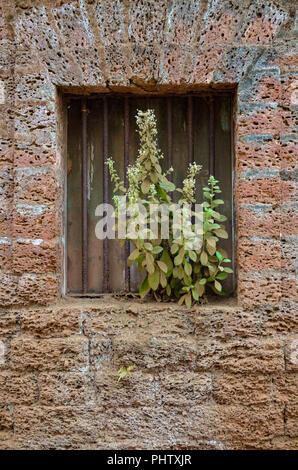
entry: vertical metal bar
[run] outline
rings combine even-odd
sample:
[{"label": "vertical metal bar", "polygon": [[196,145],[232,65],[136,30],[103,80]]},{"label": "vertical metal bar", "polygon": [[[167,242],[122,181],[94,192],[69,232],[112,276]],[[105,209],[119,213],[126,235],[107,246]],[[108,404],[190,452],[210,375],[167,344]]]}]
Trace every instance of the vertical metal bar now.
[{"label": "vertical metal bar", "polygon": [[210,96],[209,101],[209,175],[211,175],[215,176],[215,139],[214,118],[214,100],[213,96]]},{"label": "vertical metal bar", "polygon": [[[125,97],[124,106],[124,184],[126,189],[128,188],[128,184],[127,171],[129,160],[129,102],[128,97]],[[126,291],[130,291],[130,269],[127,263],[127,259],[130,253],[130,244],[127,239],[125,242],[125,287]]]},{"label": "vertical metal bar", "polygon": [[189,95],[188,98],[188,145],[189,159],[189,163],[193,163],[193,99],[191,95]]},{"label": "vertical metal bar", "polygon": [[[172,141],[172,100],[169,96],[167,99],[167,131],[168,151],[168,164],[169,168],[172,167],[173,162]],[[169,178],[172,182],[172,173],[169,174]]]},{"label": "vertical metal bar", "polygon": [[87,194],[87,105],[86,98],[83,98],[81,103],[82,121],[82,288],[83,294],[86,294],[88,290],[88,210],[87,203],[88,205]]},{"label": "vertical metal bar", "polygon": [[[103,200],[104,204],[108,203],[109,178],[108,167],[106,164],[108,157],[108,100],[107,96],[104,96],[103,101],[104,110],[103,113],[103,126],[104,130],[103,135],[103,152],[104,156],[103,183]],[[103,291],[108,293],[109,289],[109,262],[108,255],[109,249],[108,244],[108,240],[106,237],[103,241]]]}]

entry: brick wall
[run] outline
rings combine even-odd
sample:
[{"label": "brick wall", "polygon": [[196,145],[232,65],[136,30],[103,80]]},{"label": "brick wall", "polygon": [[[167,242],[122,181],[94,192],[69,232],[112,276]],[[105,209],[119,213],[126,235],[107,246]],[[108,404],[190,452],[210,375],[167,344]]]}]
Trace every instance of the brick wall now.
[{"label": "brick wall", "polygon": [[[294,52],[295,34],[295,9],[292,1],[163,1],[17,0],[0,3],[0,306],[0,339],[4,347],[4,357],[0,366],[0,447],[7,448],[151,448],[294,448],[297,443],[296,391],[297,349],[298,345],[295,274],[296,208],[295,114],[297,110],[297,57]],[[235,149],[235,204],[237,277],[238,283],[237,302],[188,310],[171,305],[145,305],[140,313],[138,304],[100,302],[89,304],[61,300],[64,280],[63,266],[64,136],[61,90],[119,91],[176,90],[179,86],[190,90],[215,87],[237,86]],[[124,362],[136,363],[136,370],[127,381],[117,385],[114,372]]]}]

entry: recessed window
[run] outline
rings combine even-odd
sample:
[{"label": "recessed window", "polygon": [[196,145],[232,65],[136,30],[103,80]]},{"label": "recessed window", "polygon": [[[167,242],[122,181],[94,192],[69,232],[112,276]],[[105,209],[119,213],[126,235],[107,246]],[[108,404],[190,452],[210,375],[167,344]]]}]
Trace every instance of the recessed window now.
[{"label": "recessed window", "polygon": [[[225,201],[224,212],[228,219],[226,226],[230,239],[222,241],[222,246],[233,260],[233,202],[232,179],[232,107],[233,97],[231,93],[161,96],[144,96],[113,94],[79,97],[75,96],[67,99],[68,115],[67,134],[67,293],[91,295],[128,289],[137,292],[140,281],[140,274],[133,266],[129,269],[125,264],[129,249],[127,245],[122,248],[116,240],[97,240],[95,233],[95,226],[99,219],[95,215],[95,210],[98,205],[104,202],[112,203],[112,188],[104,160],[111,156],[117,163],[117,169],[123,178],[128,164],[134,161],[137,155],[139,139],[136,130],[136,118],[137,110],[153,109],[157,118],[159,146],[164,155],[163,165],[165,169],[173,165],[173,182],[181,187],[189,162],[194,161],[203,166],[198,179],[198,199],[202,200],[202,187],[206,184],[209,174],[213,174],[220,182],[222,191],[221,198]],[[226,280],[226,289],[231,293],[234,289],[232,276]]]}]

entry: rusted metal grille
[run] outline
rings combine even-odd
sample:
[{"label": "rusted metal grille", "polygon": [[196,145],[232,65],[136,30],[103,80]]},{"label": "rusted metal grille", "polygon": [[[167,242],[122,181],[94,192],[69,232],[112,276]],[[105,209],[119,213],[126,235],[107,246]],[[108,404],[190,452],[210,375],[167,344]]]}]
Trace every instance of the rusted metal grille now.
[{"label": "rusted metal grille", "polygon": [[[67,292],[82,295],[93,295],[122,289],[136,291],[142,277],[135,267],[128,268],[126,260],[130,252],[130,244],[127,240],[122,249],[116,240],[98,240],[95,235],[95,228],[98,218],[94,215],[97,204],[112,202],[112,188],[109,182],[108,167],[104,164],[109,156],[116,161],[118,170],[123,178],[126,188],[128,183],[126,174],[127,166],[136,159],[139,144],[135,118],[138,109],[154,109],[157,118],[159,134],[159,145],[165,157],[163,163],[165,169],[173,165],[174,171],[171,178],[174,183],[181,186],[189,163],[194,161],[204,166],[199,177],[197,194],[198,200],[202,200],[202,188],[205,184],[209,175],[213,175],[220,180],[225,202],[225,214],[228,218],[227,228],[230,235],[229,240],[224,241],[224,246],[233,260],[233,239],[232,142],[232,108],[233,96],[229,93],[218,94],[162,96],[156,95],[144,96],[113,94],[80,97],[74,96],[67,99],[68,113],[68,144],[67,155],[68,159],[67,192]],[[225,285],[229,292],[233,292],[234,282],[231,278]]]}]

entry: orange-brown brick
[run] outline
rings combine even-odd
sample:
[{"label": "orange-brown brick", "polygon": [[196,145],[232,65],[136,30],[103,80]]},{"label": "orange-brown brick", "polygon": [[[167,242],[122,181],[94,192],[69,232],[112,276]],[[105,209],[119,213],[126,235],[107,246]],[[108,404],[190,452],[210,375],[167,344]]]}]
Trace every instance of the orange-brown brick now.
[{"label": "orange-brown brick", "polygon": [[237,131],[238,137],[252,135],[257,134],[261,134],[278,136],[281,130],[282,122],[279,109],[273,108],[265,108],[262,112],[258,111],[251,114],[246,115],[242,115],[238,123],[237,127]]},{"label": "orange-brown brick", "polygon": [[238,242],[238,248],[237,246],[239,269],[246,271],[256,270],[259,271],[273,269],[278,270],[281,266],[281,245],[279,241],[262,240],[256,241],[245,238],[241,238]]},{"label": "orange-brown brick", "polygon": [[13,245],[13,269],[15,273],[39,273],[56,272],[60,251],[60,247],[58,243],[54,241],[54,242],[37,241],[38,245],[32,242],[22,241],[16,241]]},{"label": "orange-brown brick", "polygon": [[269,141],[261,142],[239,141],[236,148],[236,161],[238,171],[243,172],[251,168],[256,169],[260,169],[265,170],[268,168],[279,169],[281,165],[280,152],[280,143],[276,140],[271,140]]},{"label": "orange-brown brick", "polygon": [[238,297],[241,305],[248,307],[253,307],[265,304],[276,304],[280,303],[282,296],[282,286],[279,272],[265,271],[259,273],[255,271],[246,273],[240,270],[238,278]]},{"label": "orange-brown brick", "polygon": [[262,237],[279,238],[281,229],[281,211],[279,207],[275,207],[271,205],[257,206],[258,207],[244,205],[239,207],[237,215],[237,231],[239,237]]},{"label": "orange-brown brick", "polygon": [[[281,194],[282,186],[281,182],[279,178],[265,178],[259,179],[255,178],[250,180],[240,180],[236,185],[236,199],[238,204],[244,203],[248,203],[279,204],[281,199]],[[283,186],[284,191],[283,198],[284,201],[289,200],[289,195],[293,194],[294,190],[293,185],[286,182],[285,187]]]},{"label": "orange-brown brick", "polygon": [[58,236],[60,232],[59,216],[56,210],[45,206],[22,207],[22,205],[18,205],[14,210],[13,219],[13,234],[15,238],[36,239],[50,240]]},{"label": "orange-brown brick", "polygon": [[56,201],[59,194],[59,188],[57,180],[57,175],[52,171],[35,171],[27,169],[16,171],[15,188],[15,200],[17,203],[38,204],[44,204],[53,203]]},{"label": "orange-brown brick", "polygon": [[19,278],[18,283],[18,296],[17,301],[22,304],[27,305],[25,304],[35,303],[43,305],[54,303],[57,299],[58,294],[60,286],[59,276],[51,274],[36,275],[31,273],[29,274],[24,274]]}]

